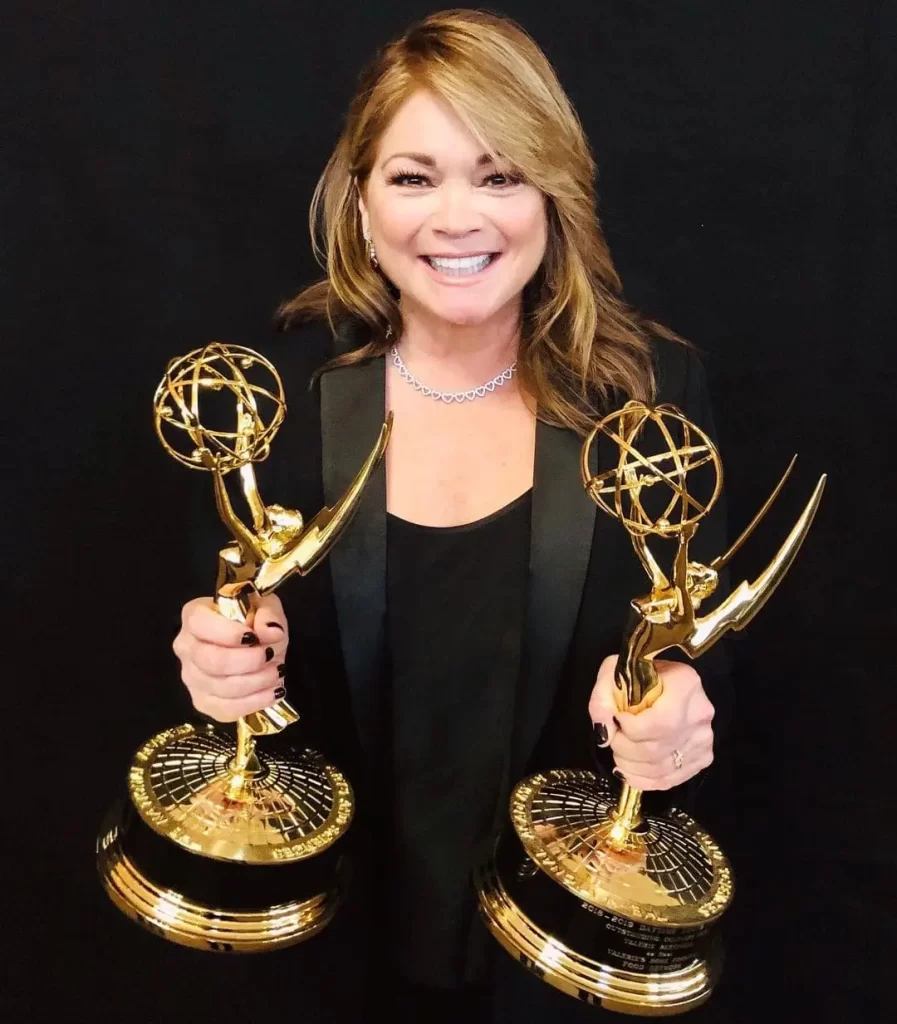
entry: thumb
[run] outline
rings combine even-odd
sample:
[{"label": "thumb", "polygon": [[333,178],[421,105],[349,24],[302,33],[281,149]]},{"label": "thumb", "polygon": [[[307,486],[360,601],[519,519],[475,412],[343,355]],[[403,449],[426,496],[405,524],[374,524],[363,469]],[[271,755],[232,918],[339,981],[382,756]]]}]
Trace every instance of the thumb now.
[{"label": "thumb", "polygon": [[614,690],[614,671],[618,658],[614,655],[605,659],[600,666],[596,682],[592,691],[588,708],[590,717],[593,723],[593,730],[596,746],[607,747],[612,743],[618,729],[613,717],[617,714]]},{"label": "thumb", "polygon": [[262,644],[277,644],[285,647],[288,640],[288,625],[282,604],[277,594],[268,594],[261,598],[256,607],[252,620],[252,627]]}]

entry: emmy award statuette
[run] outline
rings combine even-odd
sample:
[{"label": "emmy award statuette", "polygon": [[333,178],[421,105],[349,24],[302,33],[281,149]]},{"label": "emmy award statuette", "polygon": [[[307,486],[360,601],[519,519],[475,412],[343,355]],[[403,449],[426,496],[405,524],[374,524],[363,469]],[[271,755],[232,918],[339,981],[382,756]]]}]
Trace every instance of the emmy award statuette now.
[{"label": "emmy award statuette", "polygon": [[[127,797],[110,810],[97,841],[98,872],[107,894],[125,914],[163,938],[188,947],[223,952],[260,952],[297,943],[321,931],[331,919],[339,902],[344,866],[339,841],[350,825],[354,809],[353,792],[343,775],[312,749],[284,752],[256,750],[256,738],[280,732],[299,718],[284,698],[269,707],[236,721],[236,739],[210,725],[185,724],[157,733],[137,751],[129,772]],[[251,349],[214,343],[171,361],[154,397],[155,428],[165,450],[182,464],[212,473],[218,513],[235,540],[220,551],[215,600],[218,611],[231,620],[250,623],[256,603],[294,573],[304,575],[320,563],[352,519],[366,485],[385,452],[391,428],[391,413],[352,485],[333,508],[324,508],[307,525],[298,511],[262,503],[253,464],[265,459],[286,412],[282,383],[272,364]],[[252,519],[249,526],[235,514],[224,477],[235,470]]]},{"label": "emmy award statuette", "polygon": [[[492,861],[481,871],[477,883],[481,912],[489,929],[507,951],[549,984],[583,1001],[631,1015],[666,1016],[688,1012],[708,999],[721,970],[721,944],[713,926],[732,901],[733,881],[728,860],[712,838],[680,810],[661,817],[642,813],[642,793],[625,783],[616,796],[608,782],[589,771],[556,770],[524,779],[511,796],[511,822],[497,842]],[[794,460],[762,508],[730,549],[705,566],[689,558],[689,542],[722,491],[722,468],[719,454],[708,436],[673,407],[630,403],[596,424],[581,451],[582,482],[599,509],[621,521],[651,582],[650,593],[632,600],[632,617],[615,671],[615,698],[619,710],[637,713],[651,706],[663,691],[653,658],[675,645],[694,660],[729,630],[741,630],[756,616],[789,569],[809,529],[821,499],[826,477],[822,477],[782,547],[756,581],[740,583],[711,613],[698,617],[699,605],[715,591],[719,573],[754,530],[785,484]],[[620,459],[614,469],[593,477],[589,463],[590,449],[600,433],[617,445]],[[647,544],[650,537],[673,540],[676,546],[668,577]]]}]

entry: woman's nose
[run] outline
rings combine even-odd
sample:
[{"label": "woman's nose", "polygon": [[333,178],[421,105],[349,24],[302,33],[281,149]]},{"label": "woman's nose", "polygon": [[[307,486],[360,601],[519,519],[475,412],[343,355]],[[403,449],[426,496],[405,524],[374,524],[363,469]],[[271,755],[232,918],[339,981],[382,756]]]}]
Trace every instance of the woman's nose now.
[{"label": "woman's nose", "polygon": [[475,199],[470,185],[462,183],[456,184],[444,183],[439,190],[438,203],[432,219],[432,230],[455,236],[465,235],[481,226],[481,216],[476,208]]}]

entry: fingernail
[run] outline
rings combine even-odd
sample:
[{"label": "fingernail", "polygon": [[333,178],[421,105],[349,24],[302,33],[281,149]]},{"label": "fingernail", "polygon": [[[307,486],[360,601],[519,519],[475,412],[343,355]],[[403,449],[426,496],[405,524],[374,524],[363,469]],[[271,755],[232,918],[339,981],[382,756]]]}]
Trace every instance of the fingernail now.
[{"label": "fingernail", "polygon": [[241,645],[250,646],[259,645],[260,642],[258,637],[253,632],[249,631],[243,634],[241,640]]},{"label": "fingernail", "polygon": [[604,723],[598,722],[593,724],[593,735],[594,741],[597,746],[604,746],[608,740],[608,731],[606,726]]},{"label": "fingernail", "polygon": [[619,721],[615,715],[612,720],[618,730],[621,728]]},{"label": "fingernail", "polygon": [[285,663],[280,663],[277,667],[278,676],[282,678],[286,675],[286,667]]},{"label": "fingernail", "polygon": [[612,770],[612,774],[621,781],[625,781],[624,775],[622,773],[616,766]]},{"label": "fingernail", "polygon": [[270,628],[275,628],[283,632],[283,626],[278,622],[271,621],[265,624]]},{"label": "fingernail", "polygon": [[278,686],[274,691],[274,698],[278,700],[283,698],[286,693],[286,688],[283,686]]},{"label": "fingernail", "polygon": [[267,647],[265,651],[265,661],[268,662],[273,658],[274,654],[274,649],[271,647]]}]

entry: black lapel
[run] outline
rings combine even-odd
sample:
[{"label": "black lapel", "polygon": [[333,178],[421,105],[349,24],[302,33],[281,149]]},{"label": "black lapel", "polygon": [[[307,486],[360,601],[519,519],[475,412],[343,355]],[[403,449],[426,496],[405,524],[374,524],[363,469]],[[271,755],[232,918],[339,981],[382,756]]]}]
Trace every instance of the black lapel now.
[{"label": "black lapel", "polygon": [[516,710],[512,771],[518,774],[523,771],[547,718],[564,665],[578,616],[592,546],[596,507],[586,494],[581,481],[580,458],[582,440],[572,432],[538,422],[537,426],[532,515],[529,591],[524,639],[525,672]]},{"label": "black lapel", "polygon": [[[380,715],[380,685],[385,649],[386,575],[386,496],[385,465],[381,463],[368,485],[354,519],[328,557],[339,624],[341,645],[360,741],[366,753],[372,756],[378,744]],[[328,371],[321,377],[321,420],[322,472],[325,502],[331,507],[347,489],[375,443],[384,419],[384,359],[376,358],[360,364]]]}]

